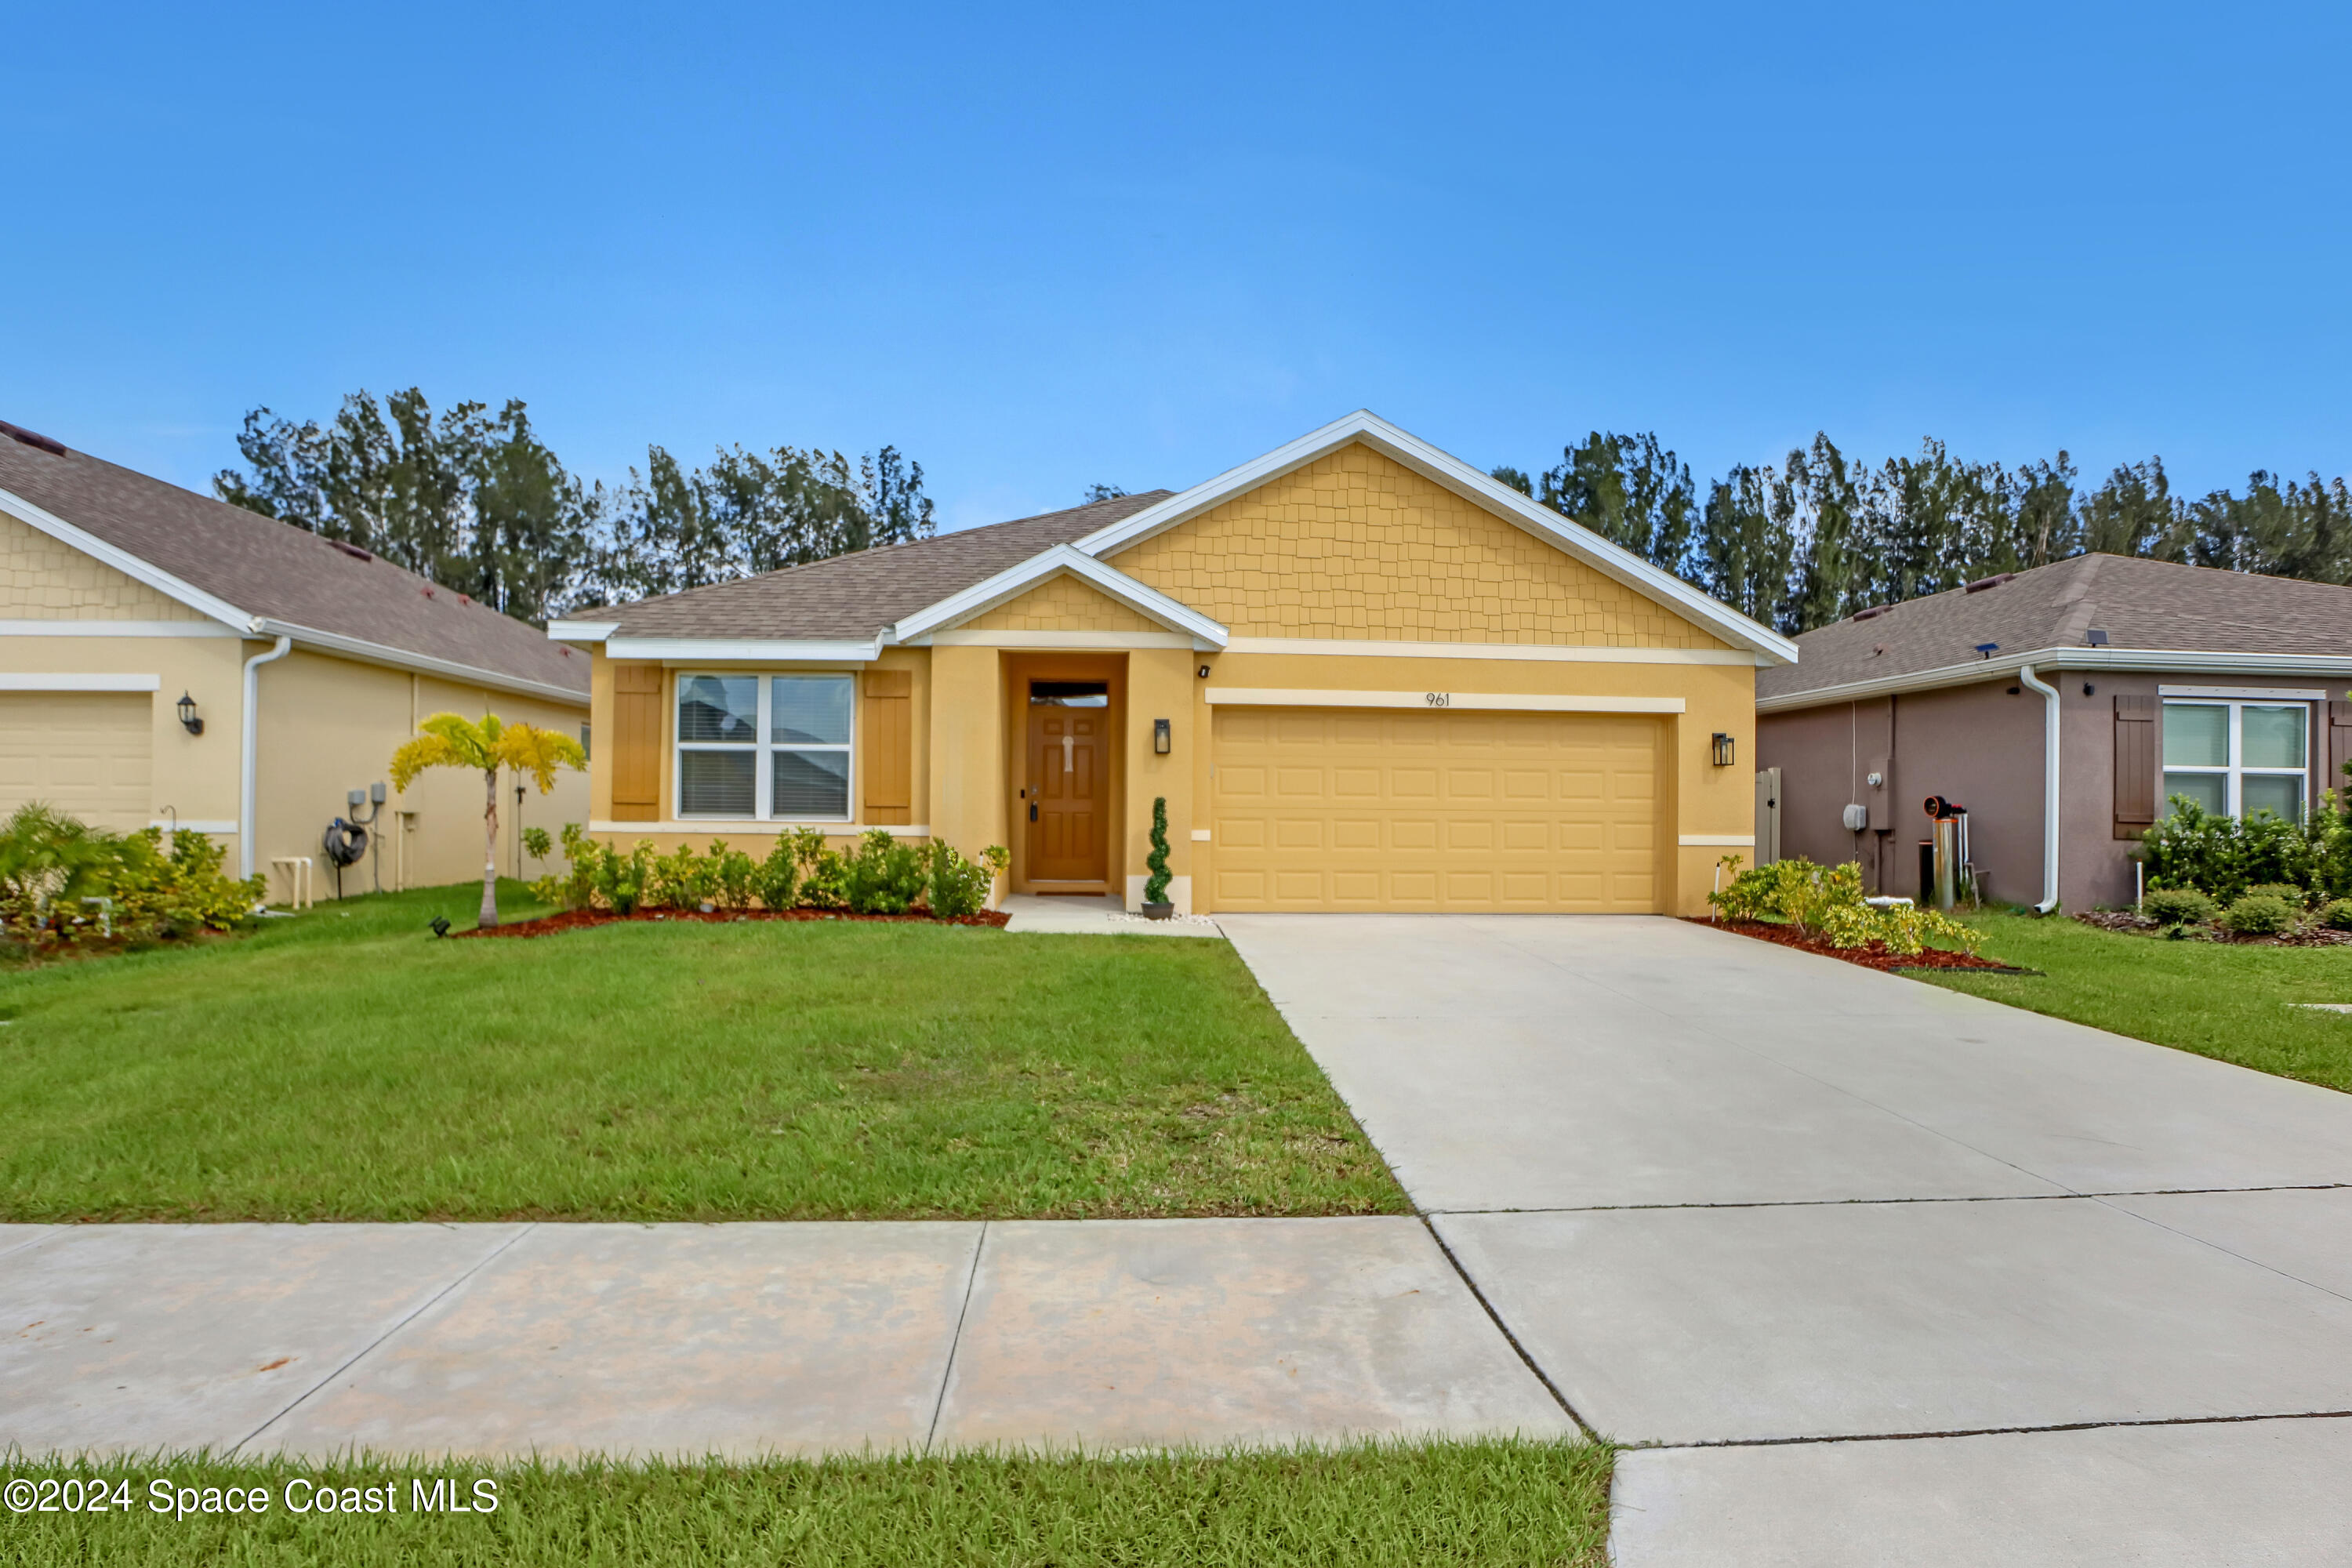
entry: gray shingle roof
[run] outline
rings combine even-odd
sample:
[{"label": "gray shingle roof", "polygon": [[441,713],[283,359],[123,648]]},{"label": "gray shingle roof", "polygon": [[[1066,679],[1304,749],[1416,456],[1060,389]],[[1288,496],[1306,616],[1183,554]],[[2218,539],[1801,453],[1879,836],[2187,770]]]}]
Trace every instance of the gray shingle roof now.
[{"label": "gray shingle roof", "polygon": [[586,695],[589,659],[549,641],[544,633],[382,560],[359,560],[320,536],[76,451],[57,455],[18,440],[0,437],[0,488],[200,590],[254,616]]},{"label": "gray shingle roof", "polygon": [[865,641],[904,617],[1055,546],[1076,541],[1168,497],[1164,489],[873,550],[743,579],[692,589],[614,608],[575,612],[577,620],[615,622],[617,637]]},{"label": "gray shingle roof", "polygon": [[1758,697],[1774,699],[1966,663],[1978,658],[1977,645],[1996,642],[2003,657],[2050,647],[2083,647],[2091,630],[2105,631],[2112,647],[2156,651],[2352,655],[2352,588],[2114,555],[2093,554],[2028,571],[1974,594],[1958,589],[1906,602],[1865,619],[1843,621],[1799,636],[1800,662],[1758,671]]}]

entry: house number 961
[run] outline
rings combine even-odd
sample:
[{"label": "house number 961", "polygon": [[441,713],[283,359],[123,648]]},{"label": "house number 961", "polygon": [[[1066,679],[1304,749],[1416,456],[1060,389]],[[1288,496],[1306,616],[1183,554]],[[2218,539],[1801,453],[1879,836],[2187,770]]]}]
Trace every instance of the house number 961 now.
[{"label": "house number 961", "polygon": [[1434,708],[1451,707],[1451,692],[1433,692],[1424,693],[1425,705]]}]

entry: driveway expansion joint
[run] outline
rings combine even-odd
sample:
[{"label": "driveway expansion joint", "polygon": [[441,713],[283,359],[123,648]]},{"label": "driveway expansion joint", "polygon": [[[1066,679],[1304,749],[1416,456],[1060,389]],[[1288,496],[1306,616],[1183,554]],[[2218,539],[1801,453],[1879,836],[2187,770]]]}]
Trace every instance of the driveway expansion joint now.
[{"label": "driveway expansion joint", "polygon": [[1430,1220],[1429,1215],[1416,1215],[1432,1242],[1518,1359],[1583,1433],[1596,1442],[1607,1441],[1576,1409],[1559,1386],[1524,1345]]},{"label": "driveway expansion joint", "polygon": [[950,1338],[949,1352],[941,1370],[939,1392],[926,1433],[922,1450],[928,1453],[933,1448],[955,1366],[956,1353],[961,1345],[988,1237],[989,1220],[982,1218],[975,1239],[955,1325]]},{"label": "driveway expansion joint", "polygon": [[1664,1452],[1706,1449],[1780,1447],[1861,1443],[1890,1443],[2000,1436],[2016,1436],[2100,1430],[2227,1426],[2278,1421],[2317,1421],[2352,1419],[2352,1409],[2106,1420],[2039,1425],[1875,1433],[1840,1434],[1797,1436],[1685,1441],[1621,1442],[1615,1445],[1624,1452]]}]

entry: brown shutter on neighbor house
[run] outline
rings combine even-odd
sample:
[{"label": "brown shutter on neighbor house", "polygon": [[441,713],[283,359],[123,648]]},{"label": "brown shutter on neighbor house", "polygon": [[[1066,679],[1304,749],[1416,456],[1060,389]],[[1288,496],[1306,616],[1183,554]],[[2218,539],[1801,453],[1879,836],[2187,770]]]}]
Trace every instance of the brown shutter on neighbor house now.
[{"label": "brown shutter on neighbor house", "polygon": [[649,821],[658,818],[662,745],[662,667],[657,664],[614,664],[613,733],[609,747],[613,785],[612,815],[617,820]]},{"label": "brown shutter on neighbor house", "polygon": [[2118,838],[2138,838],[2156,819],[2157,796],[2158,699],[2151,696],[2119,696],[2114,698],[2114,836]]},{"label": "brown shutter on neighbor house", "polygon": [[2336,790],[2340,802],[2352,791],[2352,781],[2347,781],[2345,772],[2347,762],[2352,762],[2352,702],[2332,700],[2326,703],[2327,738],[2327,773],[2317,787]]},{"label": "brown shutter on neighbor house", "polygon": [[862,821],[878,825],[910,825],[912,820],[912,734],[911,671],[878,669],[865,672],[862,721]]}]

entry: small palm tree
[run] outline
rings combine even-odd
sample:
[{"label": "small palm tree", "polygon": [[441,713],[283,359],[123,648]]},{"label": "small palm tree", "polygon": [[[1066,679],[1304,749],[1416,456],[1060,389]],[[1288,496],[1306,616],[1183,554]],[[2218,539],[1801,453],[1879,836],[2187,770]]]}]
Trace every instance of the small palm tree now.
[{"label": "small palm tree", "polygon": [[502,766],[533,775],[542,795],[551,791],[558,767],[585,770],[585,755],[577,742],[560,733],[524,723],[506,724],[494,714],[486,714],[478,724],[451,712],[431,715],[419,725],[424,733],[398,748],[390,765],[395,787],[403,791],[425,769],[445,766],[481,770],[486,781],[486,856],[479,925],[497,927],[496,882],[499,771]]}]

